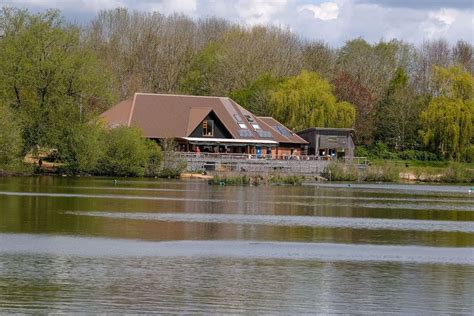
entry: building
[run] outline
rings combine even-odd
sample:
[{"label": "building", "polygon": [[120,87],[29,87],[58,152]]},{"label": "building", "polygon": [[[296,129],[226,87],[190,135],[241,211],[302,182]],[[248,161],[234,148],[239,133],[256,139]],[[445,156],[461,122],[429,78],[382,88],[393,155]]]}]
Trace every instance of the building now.
[{"label": "building", "polygon": [[355,145],[353,140],[354,134],[354,130],[350,128],[310,128],[296,133],[309,143],[308,150],[308,155],[313,155],[330,159],[354,158]]},{"label": "building", "polygon": [[250,154],[262,157],[269,157],[283,159],[306,154],[308,142],[271,117],[257,117],[229,98],[221,97],[195,96],[137,93],[133,97],[116,105],[101,115],[110,127],[120,126],[139,127],[147,138],[157,140],[171,138],[175,139],[179,146],[179,150],[187,152],[240,153]]}]

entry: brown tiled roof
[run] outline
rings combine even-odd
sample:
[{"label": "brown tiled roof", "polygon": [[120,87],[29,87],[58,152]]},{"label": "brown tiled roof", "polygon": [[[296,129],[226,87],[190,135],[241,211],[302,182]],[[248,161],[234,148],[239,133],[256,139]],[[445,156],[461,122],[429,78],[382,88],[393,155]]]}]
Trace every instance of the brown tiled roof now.
[{"label": "brown tiled roof", "polygon": [[128,122],[131,111],[133,100],[132,98],[126,100],[119,103],[100,115],[100,117],[104,118],[107,123],[112,127],[120,125],[127,125],[128,127]]},{"label": "brown tiled roof", "polygon": [[[145,136],[149,138],[165,138],[169,137],[178,138],[188,137],[209,113],[213,111],[234,139],[249,139],[272,140],[283,143],[307,144],[303,139],[296,135],[286,137],[282,135],[269,124],[265,122],[269,118],[259,118],[243,108],[231,99],[224,97],[195,96],[137,93],[132,98],[122,102],[100,115],[112,127],[119,125],[135,126],[143,130]],[[246,130],[252,132],[252,137],[241,136],[239,130],[243,130],[238,123],[246,125]],[[260,127],[260,135],[247,119],[246,115],[251,117]]]},{"label": "brown tiled roof", "polygon": [[[273,130],[274,130],[276,135],[278,136],[275,140],[281,143],[307,144],[309,143],[306,141],[298,135],[290,130],[285,126],[281,123],[272,117],[258,117],[262,122]],[[287,132],[282,132],[286,135],[281,134],[282,130]]]}]

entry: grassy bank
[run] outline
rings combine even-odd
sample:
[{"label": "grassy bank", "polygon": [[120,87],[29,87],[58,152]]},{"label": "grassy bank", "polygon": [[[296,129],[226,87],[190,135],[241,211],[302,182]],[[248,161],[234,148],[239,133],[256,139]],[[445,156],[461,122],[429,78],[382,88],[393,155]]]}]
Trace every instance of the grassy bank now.
[{"label": "grassy bank", "polygon": [[406,181],[440,183],[474,183],[474,168],[473,164],[450,162],[391,161],[385,161],[379,160],[373,162],[364,169],[359,169],[352,165],[347,165],[340,163],[331,163],[321,175],[330,181],[349,181],[372,182],[404,182]]},{"label": "grassy bank", "polygon": [[209,184],[214,185],[258,185],[264,184],[277,185],[301,185],[304,179],[304,176],[292,175],[284,175],[276,174],[263,176],[259,175],[249,175],[227,174],[221,175],[214,175],[214,177],[208,181]]}]

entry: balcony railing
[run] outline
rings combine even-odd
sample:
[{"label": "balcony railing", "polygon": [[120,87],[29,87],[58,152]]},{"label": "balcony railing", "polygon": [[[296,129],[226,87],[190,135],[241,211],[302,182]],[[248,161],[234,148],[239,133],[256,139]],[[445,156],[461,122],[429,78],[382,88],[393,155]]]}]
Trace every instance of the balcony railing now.
[{"label": "balcony railing", "polygon": [[203,152],[199,153],[191,152],[176,152],[175,155],[183,160],[204,160],[237,161],[260,161],[264,160],[281,161],[334,161],[343,162],[348,164],[367,165],[367,157],[346,157],[339,159],[334,159],[329,156],[301,155],[282,155],[276,156],[261,154],[227,153],[213,153]]}]

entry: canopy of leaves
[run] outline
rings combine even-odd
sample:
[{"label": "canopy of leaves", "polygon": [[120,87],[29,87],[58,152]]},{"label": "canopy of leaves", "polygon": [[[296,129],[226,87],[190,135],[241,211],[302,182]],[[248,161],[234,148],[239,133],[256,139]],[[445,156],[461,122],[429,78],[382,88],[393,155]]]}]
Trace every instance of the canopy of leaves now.
[{"label": "canopy of leaves", "polygon": [[158,147],[150,144],[151,140],[146,142],[141,130],[134,128],[122,127],[118,127],[107,131],[104,153],[98,162],[98,173],[115,176],[143,176],[151,155],[157,155],[152,151],[158,151]]},{"label": "canopy of leaves", "polygon": [[375,139],[379,141],[384,141],[392,148],[399,150],[403,150],[407,148],[413,148],[417,141],[419,124],[417,124],[421,109],[423,104],[423,100],[418,100],[415,95],[413,90],[408,83],[408,77],[404,69],[399,68],[396,72],[391,80],[385,97],[378,103],[376,109],[375,130]]},{"label": "canopy of leaves", "polygon": [[268,116],[271,111],[270,104],[270,92],[278,87],[278,84],[282,82],[282,79],[278,79],[274,77],[269,74],[265,74],[260,77],[254,82],[248,86],[242,89],[234,91],[230,94],[231,98],[244,107],[252,112],[258,116]]},{"label": "canopy of leaves", "polygon": [[472,146],[474,139],[474,100],[473,96],[474,90],[474,80],[473,76],[457,67],[452,67],[446,68],[436,67],[434,70],[434,80],[438,89],[438,96],[432,99],[427,109],[421,113],[421,121],[423,129],[421,133],[424,143],[433,150],[449,158],[453,158],[457,160],[472,160]]},{"label": "canopy of leaves", "polygon": [[21,119],[25,151],[36,145],[51,145],[52,134],[59,128],[56,123],[60,121],[67,123],[84,119],[105,109],[112,101],[110,85],[111,80],[95,55],[80,43],[80,28],[65,23],[60,16],[58,11],[48,11],[44,13],[32,14],[24,10],[3,9],[0,13],[0,32],[3,36],[0,42],[0,99],[12,108]]},{"label": "canopy of leaves", "polygon": [[331,85],[314,72],[302,71],[300,75],[288,79],[279,84],[275,90],[271,92],[270,103],[271,114],[278,120],[289,127],[295,130],[300,130],[311,127],[352,127],[355,119],[355,108],[347,102],[337,102],[335,96],[333,95]]}]

